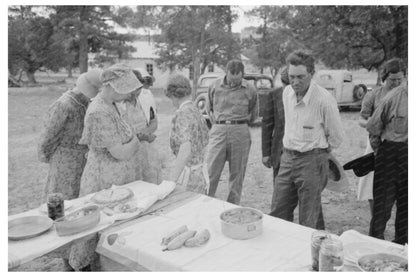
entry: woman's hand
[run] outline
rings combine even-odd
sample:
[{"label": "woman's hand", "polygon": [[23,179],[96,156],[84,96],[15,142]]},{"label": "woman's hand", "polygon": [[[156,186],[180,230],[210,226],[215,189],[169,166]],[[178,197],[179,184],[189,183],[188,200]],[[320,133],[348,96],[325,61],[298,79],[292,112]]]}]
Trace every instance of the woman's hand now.
[{"label": "woman's hand", "polygon": [[108,148],[108,150],[113,157],[118,160],[129,160],[138,150],[140,146],[140,144],[139,140],[135,135],[130,141],[124,144],[120,143],[114,146]]}]

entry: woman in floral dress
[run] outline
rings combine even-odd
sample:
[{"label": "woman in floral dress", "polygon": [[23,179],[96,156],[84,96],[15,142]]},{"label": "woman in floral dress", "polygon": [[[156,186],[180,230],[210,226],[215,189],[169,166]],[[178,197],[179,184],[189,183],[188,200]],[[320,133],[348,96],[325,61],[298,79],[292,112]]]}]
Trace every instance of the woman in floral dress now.
[{"label": "woman in floral dress", "polygon": [[87,145],[89,149],[87,161],[81,180],[80,196],[95,192],[109,188],[113,185],[123,185],[135,180],[134,160],[133,158],[140,146],[139,140],[129,125],[121,116],[120,112],[115,103],[134,97],[134,93],[143,86],[137,79],[130,68],[122,64],[116,64],[103,71],[102,75],[103,89],[92,102],[85,117],[85,125],[80,144]]},{"label": "woman in floral dress", "polygon": [[63,193],[64,199],[68,200],[79,197],[80,183],[81,176],[86,162],[85,154],[88,152],[88,146],[78,144],[82,133],[84,125],[84,117],[91,98],[95,97],[102,85],[99,78],[102,71],[99,69],[93,69],[88,72],[80,75],[74,88],[66,92],[51,105],[46,115],[44,123],[45,128],[40,138],[38,149],[39,160],[49,164],[49,169],[43,195],[44,202],[49,193]]},{"label": "woman in floral dress", "polygon": [[168,82],[167,86],[166,95],[177,109],[173,118],[170,135],[170,147],[176,157],[174,163],[174,167],[170,175],[169,180],[175,182],[190,191],[205,194],[209,183],[205,164],[203,164],[206,147],[208,143],[208,128],[205,120],[190,98],[191,92],[191,86],[189,80],[185,77],[178,74],[171,77]]},{"label": "woman in floral dress", "polygon": [[[140,146],[139,140],[130,127],[121,117],[115,103],[131,98],[136,91],[140,89],[142,85],[137,79],[130,68],[122,64],[116,64],[103,71],[101,75],[101,80],[103,84],[103,89],[94,99],[88,109],[85,118],[84,128],[80,144],[87,145],[89,149],[86,166],[82,175],[81,180],[80,197],[85,195],[109,188],[113,185],[123,185],[135,180],[134,160],[133,158]],[[73,244],[69,250],[69,265],[74,269],[78,271],[96,270],[98,265],[98,256],[95,252],[98,241],[98,235],[95,234]]]}]

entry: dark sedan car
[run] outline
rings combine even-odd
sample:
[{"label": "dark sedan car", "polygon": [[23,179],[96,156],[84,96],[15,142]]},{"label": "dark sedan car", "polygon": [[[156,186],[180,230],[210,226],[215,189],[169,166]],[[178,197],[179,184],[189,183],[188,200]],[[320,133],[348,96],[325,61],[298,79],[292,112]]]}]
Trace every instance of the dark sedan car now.
[{"label": "dark sedan car", "polygon": [[[256,89],[258,95],[259,107],[259,118],[254,125],[260,125],[263,116],[265,96],[274,88],[274,85],[272,77],[263,74],[251,73],[246,73],[243,78],[253,85]],[[198,81],[198,85],[196,95],[195,103],[198,108],[201,112],[207,121],[209,127],[211,127],[211,123],[206,111],[206,101],[208,101],[208,88],[216,79],[224,77],[224,73],[216,73],[208,73],[201,75]]]}]

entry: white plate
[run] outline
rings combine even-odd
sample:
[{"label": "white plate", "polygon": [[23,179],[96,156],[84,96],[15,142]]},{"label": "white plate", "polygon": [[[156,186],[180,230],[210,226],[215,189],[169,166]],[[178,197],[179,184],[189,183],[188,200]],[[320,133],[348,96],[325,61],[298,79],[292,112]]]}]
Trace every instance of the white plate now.
[{"label": "white plate", "polygon": [[377,244],[366,242],[358,242],[356,243],[352,243],[344,245],[344,259],[353,263],[356,263],[360,257],[370,254],[374,254],[382,252],[389,252],[387,248],[379,245]]},{"label": "white plate", "polygon": [[[72,202],[68,200],[64,200],[64,209],[65,211],[70,209],[73,205],[73,203]],[[39,207],[39,211],[46,214],[48,213],[47,206],[47,204],[45,203],[43,204]]]}]

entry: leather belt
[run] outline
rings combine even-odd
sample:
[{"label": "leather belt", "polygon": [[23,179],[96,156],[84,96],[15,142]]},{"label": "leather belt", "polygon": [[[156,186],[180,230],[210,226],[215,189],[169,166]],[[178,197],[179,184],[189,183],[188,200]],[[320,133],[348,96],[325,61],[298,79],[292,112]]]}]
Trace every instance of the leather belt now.
[{"label": "leather belt", "polygon": [[220,121],[215,121],[215,124],[247,124],[247,120],[222,120]]},{"label": "leather belt", "polygon": [[293,150],[285,148],[284,147],[283,151],[288,153],[292,155],[298,155],[298,156],[302,155],[315,154],[324,153],[328,153],[328,149],[326,148],[316,148],[309,151],[304,152],[296,151],[298,150]]}]

